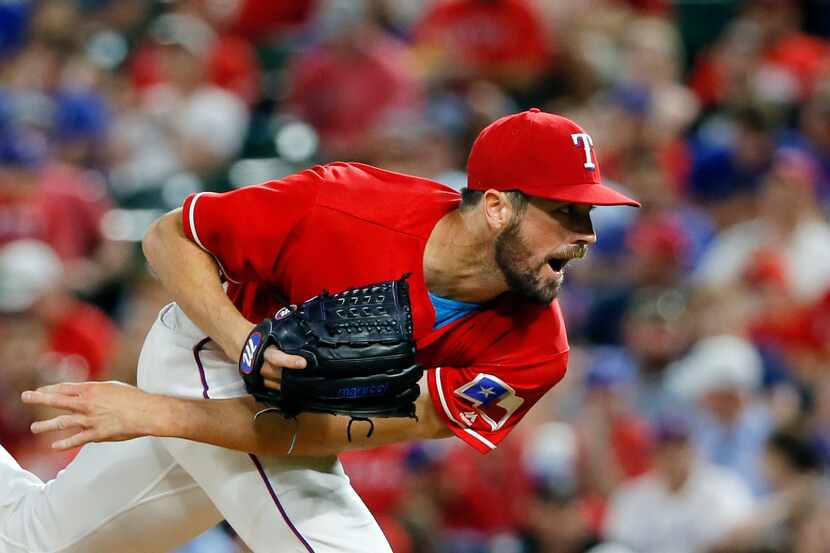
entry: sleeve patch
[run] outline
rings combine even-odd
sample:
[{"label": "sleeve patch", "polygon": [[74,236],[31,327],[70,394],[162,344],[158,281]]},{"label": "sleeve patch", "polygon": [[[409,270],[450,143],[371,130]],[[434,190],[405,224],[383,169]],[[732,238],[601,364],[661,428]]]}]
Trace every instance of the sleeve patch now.
[{"label": "sleeve patch", "polygon": [[488,374],[480,373],[473,380],[455,389],[454,393],[471,404],[473,409],[469,411],[462,411],[461,418],[465,424],[471,427],[479,416],[489,425],[492,431],[499,430],[509,419],[512,414],[524,404],[524,399],[518,396],[513,388],[499,378]]}]

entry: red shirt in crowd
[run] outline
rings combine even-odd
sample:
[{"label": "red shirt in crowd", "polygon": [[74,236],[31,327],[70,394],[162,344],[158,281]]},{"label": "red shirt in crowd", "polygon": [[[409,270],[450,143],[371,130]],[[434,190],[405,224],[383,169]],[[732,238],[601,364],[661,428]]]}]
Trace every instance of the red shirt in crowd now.
[{"label": "red shirt in crowd", "polygon": [[416,39],[419,45],[438,48],[451,56],[459,58],[476,71],[487,74],[508,69],[512,66],[530,67],[540,70],[546,66],[551,56],[551,50],[542,21],[525,0],[455,0],[436,3],[416,29]]},{"label": "red shirt in crowd", "polygon": [[495,448],[541,396],[564,376],[569,351],[562,317],[557,300],[549,305],[536,305],[507,292],[468,316],[434,330],[435,314],[424,280],[423,261],[424,247],[436,222],[460,204],[459,193],[435,182],[355,163],[334,163],[305,171],[283,179],[222,194],[200,193],[187,197],[182,210],[185,235],[215,257],[229,283],[227,293],[237,307],[251,321],[262,320],[288,304],[299,304],[326,289],[335,291],[410,274],[409,283],[418,360],[426,368],[430,393],[434,406],[455,434],[484,454]]},{"label": "red shirt in crowd", "polygon": [[76,356],[83,360],[88,373],[83,379],[96,380],[106,376],[110,361],[114,358],[118,345],[118,331],[112,320],[102,311],[96,307],[79,301],[72,301],[66,310],[53,326],[48,337],[48,348],[50,352],[65,356]]},{"label": "red shirt in crowd", "polygon": [[[211,83],[234,94],[247,103],[252,104],[260,99],[261,70],[255,49],[246,39],[233,35],[225,35],[217,38],[206,56],[206,80]],[[152,42],[147,42],[139,47],[133,56],[130,66],[132,84],[138,90],[145,90],[163,82],[160,65],[163,48]]]},{"label": "red shirt in crowd", "polygon": [[383,125],[392,125],[396,117],[419,110],[422,104],[421,91],[407,50],[396,40],[378,33],[366,38],[365,43],[345,54],[340,46],[324,44],[299,56],[289,69],[287,77],[289,88],[287,101],[289,110],[313,126],[327,144],[336,150],[346,146],[353,148],[372,131]]},{"label": "red shirt in crowd", "polygon": [[406,458],[409,446],[405,444],[395,444],[369,450],[349,451],[340,456],[341,461],[353,487],[363,500],[375,517],[396,515],[403,500],[406,496],[406,485],[407,475]]},{"label": "red shirt in crowd", "polygon": [[314,12],[317,2],[316,0],[293,0],[289,2],[269,0],[242,0],[236,3],[237,9],[229,26],[231,31],[252,40],[262,39],[273,33],[299,26],[307,22]]},{"label": "red shirt in crowd", "polygon": [[520,527],[525,523],[531,489],[530,480],[519,461],[521,451],[517,441],[511,440],[502,445],[492,458],[482,459],[467,448],[452,447],[437,467],[438,499],[442,514],[441,519],[446,528],[456,530],[471,530],[491,535],[501,532],[508,532]]},{"label": "red shirt in crowd", "polygon": [[25,188],[21,187],[8,191],[0,191],[0,244],[22,239],[35,239],[47,243],[63,261],[76,260],[93,254],[102,241],[100,223],[103,216],[111,207],[105,188],[92,181],[80,170],[60,164],[52,164],[43,169],[36,183]]},{"label": "red shirt in crowd", "polygon": [[[796,87],[797,99],[803,100],[809,97],[813,91],[817,79],[830,68],[830,43],[823,39],[798,32],[793,32],[781,38],[763,53],[761,68],[777,69],[786,73],[792,78]],[[726,74],[727,68],[718,51],[702,54],[691,75],[691,86],[703,104],[709,105],[719,103],[727,91]]]}]

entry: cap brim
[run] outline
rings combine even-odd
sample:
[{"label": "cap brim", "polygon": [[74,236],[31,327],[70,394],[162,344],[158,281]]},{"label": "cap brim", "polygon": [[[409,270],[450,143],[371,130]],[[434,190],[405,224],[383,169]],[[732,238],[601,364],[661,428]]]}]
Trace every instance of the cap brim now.
[{"label": "cap brim", "polygon": [[601,206],[625,205],[635,207],[641,207],[640,203],[609,187],[599,184],[592,183],[570,187],[563,187],[557,190],[555,194],[550,196],[549,199]]}]

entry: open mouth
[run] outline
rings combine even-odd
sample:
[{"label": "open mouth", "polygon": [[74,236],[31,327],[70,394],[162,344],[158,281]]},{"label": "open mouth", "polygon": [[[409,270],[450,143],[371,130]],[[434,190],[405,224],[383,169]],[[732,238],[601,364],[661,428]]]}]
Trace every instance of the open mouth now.
[{"label": "open mouth", "polygon": [[552,259],[548,261],[548,265],[555,271],[558,272],[562,270],[568,262],[570,260],[567,258],[563,259]]}]

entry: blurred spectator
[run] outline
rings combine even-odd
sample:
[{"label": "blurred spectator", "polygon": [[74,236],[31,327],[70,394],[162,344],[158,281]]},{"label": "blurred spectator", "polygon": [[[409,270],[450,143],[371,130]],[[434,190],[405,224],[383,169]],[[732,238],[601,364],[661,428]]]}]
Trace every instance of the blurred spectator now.
[{"label": "blurred spectator", "polygon": [[13,54],[25,45],[29,23],[33,9],[33,3],[28,0],[18,0],[16,1],[6,2],[0,5],[0,58]]},{"label": "blurred spectator", "polygon": [[725,102],[730,103],[753,98],[762,101],[777,104],[795,103],[810,96],[818,77],[827,71],[827,58],[830,46],[826,40],[799,31],[801,12],[800,4],[792,1],[760,0],[744,4],[744,13],[733,23],[721,43],[700,59],[694,77],[698,94],[705,103]]},{"label": "blurred spectator", "polygon": [[361,156],[372,131],[395,126],[421,112],[422,106],[420,85],[415,78],[414,66],[404,45],[382,31],[375,23],[368,19],[368,8],[366,0],[355,2],[335,1],[321,22],[324,34],[322,42],[315,47],[299,55],[289,68],[286,78],[288,82],[287,107],[290,112],[310,124],[320,133],[327,156],[336,158]]},{"label": "blurred spectator", "polygon": [[598,537],[589,524],[578,494],[540,483],[534,490],[526,512],[527,520],[527,531],[524,537],[523,553],[584,553],[598,543]]},{"label": "blurred spectator", "polygon": [[114,147],[115,157],[112,178],[117,191],[123,194],[149,187],[159,187],[176,175],[191,174],[187,182],[194,181],[176,194],[182,197],[200,187],[199,181],[221,169],[240,149],[247,130],[248,108],[236,95],[220,88],[208,80],[207,56],[216,39],[215,32],[202,20],[190,15],[173,13],[161,16],[151,26],[151,36],[161,50],[160,61],[160,82],[135,96],[133,92],[127,90],[115,130],[118,140]]},{"label": "blurred spectator", "polygon": [[12,451],[17,451],[33,439],[29,432],[28,426],[32,421],[31,410],[26,408],[19,400],[19,394],[24,390],[39,385],[37,365],[46,337],[46,330],[41,322],[31,317],[3,315],[0,318],[0,360],[3,370],[0,380],[0,439],[5,446]]},{"label": "blurred spectator", "polygon": [[711,129],[705,125],[698,133],[698,140],[695,146],[695,155],[689,179],[689,196],[710,210],[719,227],[725,227],[751,215],[749,200],[758,189],[761,179],[769,169],[772,162],[774,146],[769,117],[758,108],[747,106],[739,109],[726,120],[716,120]]},{"label": "blurred spectator", "polygon": [[98,379],[104,375],[117,348],[118,332],[112,321],[99,309],[73,298],[62,286],[62,263],[53,250],[46,244],[32,240],[18,240],[0,247],[0,311],[8,315],[17,314],[33,318],[41,323],[46,333],[40,357],[35,364],[44,372],[39,376],[46,382],[68,380],[74,381]]},{"label": "blurred spectator", "polygon": [[745,274],[753,256],[761,249],[771,249],[779,255],[782,261],[785,281],[791,286],[794,296],[801,301],[817,300],[830,285],[830,226],[817,208],[815,192],[816,170],[810,160],[798,152],[787,149],[778,152],[769,174],[764,176],[758,208],[758,217],[725,229],[715,240],[701,261],[695,275],[696,282],[703,287],[721,288],[735,281]]},{"label": "blurred spectator", "polygon": [[799,30],[801,19],[801,8],[797,2],[790,1],[762,0],[747,4],[745,12],[746,18],[758,27],[763,48],[763,63],[760,74],[761,83],[767,82],[782,81],[786,78],[792,79],[793,97],[785,99],[803,100],[812,92],[817,76],[827,71],[830,52],[830,43],[819,37],[807,35]]},{"label": "blurred spectator", "polygon": [[520,88],[534,81],[550,64],[553,48],[552,41],[540,17],[526,0],[443,0],[435,3],[416,27],[415,35],[420,57],[433,77],[448,79],[484,78],[512,88]]},{"label": "blurred spectator", "polygon": [[62,163],[48,161],[48,150],[38,135],[20,130],[0,132],[0,244],[22,239],[36,239],[47,243],[60,257],[64,265],[64,281],[71,290],[91,296],[122,273],[130,253],[125,244],[111,240],[103,233],[102,222],[111,205],[104,185],[90,173]]},{"label": "blurred spectator", "polygon": [[372,164],[386,169],[431,179],[451,186],[459,190],[466,185],[466,173],[457,169],[461,154],[460,149],[453,137],[448,135],[444,129],[425,121],[417,120],[407,125],[405,131],[396,126],[376,131],[367,143],[366,152],[368,162]]},{"label": "blurred spectator", "polygon": [[651,437],[648,425],[636,412],[633,404],[636,369],[631,359],[624,352],[613,348],[595,348],[585,376],[585,392],[582,402],[580,417],[576,425],[582,456],[581,462],[585,487],[584,492],[595,496],[603,503],[621,482],[640,476],[651,468]]},{"label": "blurred spectator", "polygon": [[606,521],[605,534],[606,539],[626,545],[640,553],[691,552],[704,553],[748,514],[752,506],[751,495],[745,485],[731,472],[714,466],[699,459],[690,440],[691,431],[688,420],[679,415],[664,415],[656,425],[655,434],[656,445],[653,470],[640,478],[622,485],[612,498]]},{"label": "blurred spectator", "polygon": [[524,523],[530,491],[530,483],[528,476],[516,460],[520,452],[520,445],[514,440],[507,440],[485,457],[465,444],[458,442],[448,443],[446,451],[436,462],[433,473],[431,494],[441,515],[440,521],[443,542],[448,553],[485,553],[494,543],[504,540],[517,541],[516,530]]},{"label": "blurred spectator", "polygon": [[316,6],[322,0],[293,0],[289,2],[274,2],[270,0],[242,0],[234,3],[233,10],[228,13],[225,7],[225,25],[233,32],[251,39],[266,38],[276,32],[292,28],[307,22],[312,15]]},{"label": "blurred spectator", "polygon": [[688,321],[688,300],[680,291],[672,289],[667,290],[648,288],[643,288],[635,293],[627,310],[623,323],[624,345],[637,364],[636,404],[637,412],[651,421],[668,408],[676,406],[678,398],[666,384],[666,368],[669,363],[683,354],[689,346],[691,330]]},{"label": "blurred spectator", "polygon": [[625,231],[625,246],[624,253],[614,267],[617,274],[596,293],[588,315],[585,332],[590,339],[597,343],[621,344],[623,339],[623,320],[637,299],[638,292],[648,288],[658,294],[658,290],[666,291],[683,286],[691,251],[691,240],[682,225],[679,217],[656,212],[653,216],[643,215]]},{"label": "blurred spectator", "polygon": [[765,484],[761,470],[761,456],[767,437],[772,430],[771,414],[760,393],[762,370],[762,359],[752,344],[738,337],[725,335],[701,339],[692,349],[688,355],[670,367],[670,386],[680,396],[695,402],[699,409],[695,417],[693,439],[700,454],[709,462],[730,469],[740,476],[755,493],[764,492]]},{"label": "blurred spectator", "polygon": [[406,458],[408,449],[403,443],[375,449],[371,451],[358,451],[348,452],[342,456],[341,460],[346,471],[349,475],[352,485],[367,505],[376,516],[395,516],[406,491]]},{"label": "blurred spectator", "polygon": [[110,120],[109,103],[102,86],[103,82],[98,68],[81,50],[79,39],[66,29],[79,25],[79,14],[67,3],[48,1],[37,3],[35,13],[29,33],[39,40],[33,40],[3,64],[2,101],[8,105],[2,107],[5,129],[32,130],[39,132],[52,148],[54,160],[96,169],[100,169],[105,161],[103,153],[108,135]]},{"label": "blurred spectator", "polygon": [[765,473],[773,493],[758,506],[749,518],[731,531],[711,553],[733,553],[763,551],[767,553],[809,553],[821,551],[827,546],[830,530],[826,524],[826,517],[830,509],[830,492],[825,481],[821,478],[819,457],[809,443],[795,433],[777,432],[769,437],[764,455]]},{"label": "blurred spectator", "polygon": [[803,151],[814,160],[818,167],[817,193],[825,209],[830,201],[830,80],[824,79],[817,85],[814,93],[801,107],[797,129],[788,130],[783,132],[785,144]]},{"label": "blurred spectator", "polygon": [[804,432],[815,449],[825,467],[830,467],[830,379],[824,375],[812,386],[813,397],[813,407],[809,418],[804,421]]},{"label": "blurred spectator", "polygon": [[[206,23],[213,25],[214,38],[199,47],[205,49],[197,54],[206,59],[205,79],[211,83],[234,94],[250,105],[261,99],[261,75],[257,54],[252,44],[234,31],[239,23],[238,17],[249,17],[248,11],[261,12],[262,19],[258,23],[266,29],[272,24],[280,28],[279,17],[285,12],[293,10],[299,14],[299,2],[292,2],[296,7],[287,9],[280,4],[276,4],[272,14],[267,13],[268,9],[258,0],[241,1],[225,7],[203,3],[198,0],[177,2],[174,15],[198,20],[204,16]],[[165,41],[151,35],[151,40],[146,41],[138,47],[130,62],[132,83],[140,91],[165,82],[170,76],[166,70],[163,58],[167,52]],[[269,21],[270,16],[277,17],[276,21]],[[190,32],[194,35],[200,31]]]},{"label": "blurred spectator", "polygon": [[57,382],[98,379],[103,376],[118,346],[118,332],[112,321],[98,309],[75,299],[62,288],[62,262],[47,244],[32,240],[18,240],[0,247],[0,358],[4,370],[0,394],[9,394],[10,408],[0,413],[0,436],[19,458],[41,477],[51,478],[71,460],[75,452],[57,452],[50,448],[51,438],[29,438],[28,424],[44,415],[54,416],[53,412],[33,411],[19,404],[18,395],[23,390]]},{"label": "blurred spectator", "polygon": [[[630,159],[624,160],[626,166],[636,166],[637,160],[645,154],[654,156],[670,186],[676,186],[683,178],[687,170],[687,155],[682,135],[698,115],[699,105],[694,95],[680,80],[682,56],[678,32],[670,22],[663,18],[643,17],[633,19],[625,29],[623,38],[624,56],[621,74],[616,76],[612,94],[621,95],[615,102],[625,111],[643,123],[633,140],[615,142],[626,151]],[[625,181],[622,174],[617,177]]]}]

